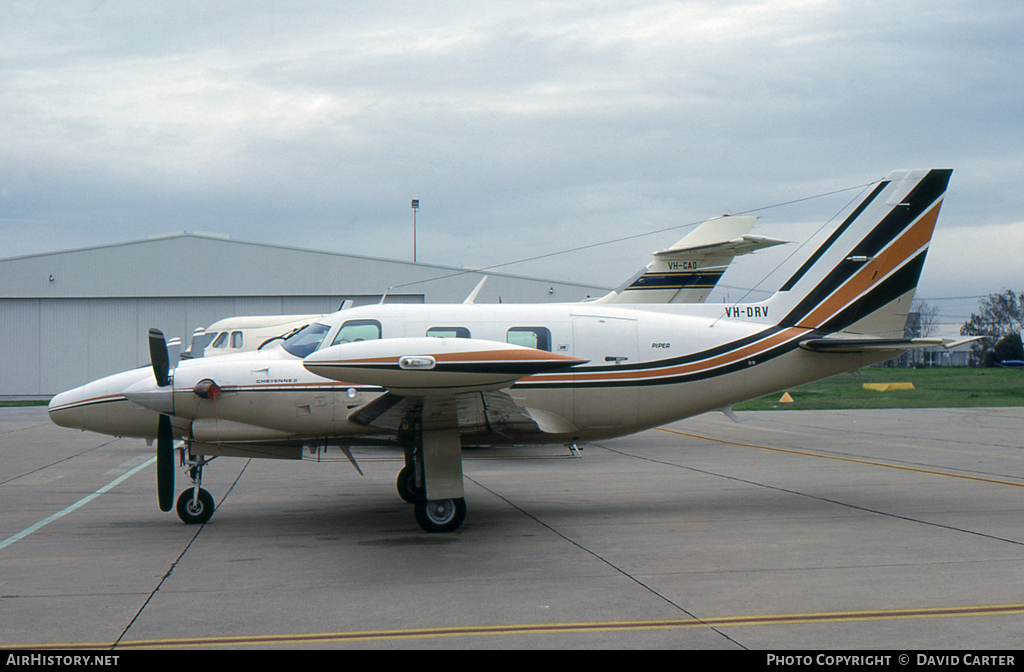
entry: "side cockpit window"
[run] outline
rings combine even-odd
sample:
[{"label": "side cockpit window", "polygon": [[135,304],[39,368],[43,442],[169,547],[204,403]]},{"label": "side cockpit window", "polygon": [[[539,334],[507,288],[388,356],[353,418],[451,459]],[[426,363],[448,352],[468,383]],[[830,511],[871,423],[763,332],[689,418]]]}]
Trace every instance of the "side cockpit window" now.
[{"label": "side cockpit window", "polygon": [[297,357],[304,358],[317,349],[329,330],[329,326],[319,323],[313,323],[296,332],[283,341],[282,347],[291,354]]},{"label": "side cockpit window", "polygon": [[352,320],[345,322],[339,330],[332,342],[331,345],[371,340],[378,340],[382,338],[382,329],[379,321],[368,319],[362,319],[358,320]]},{"label": "side cockpit window", "polygon": [[230,347],[233,349],[238,349],[242,348],[243,344],[243,332],[239,331],[235,331],[231,333],[230,342]]},{"label": "side cockpit window", "polygon": [[228,336],[229,336],[228,332],[220,332],[215,338],[210,345],[210,347],[219,348],[223,348],[227,346]]}]

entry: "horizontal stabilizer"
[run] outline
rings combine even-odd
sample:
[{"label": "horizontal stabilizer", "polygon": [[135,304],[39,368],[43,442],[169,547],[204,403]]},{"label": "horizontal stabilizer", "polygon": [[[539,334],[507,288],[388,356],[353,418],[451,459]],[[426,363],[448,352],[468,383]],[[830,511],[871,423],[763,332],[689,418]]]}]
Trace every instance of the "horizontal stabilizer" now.
[{"label": "horizontal stabilizer", "polygon": [[956,340],[939,338],[818,338],[802,341],[798,344],[803,349],[815,352],[832,353],[854,353],[885,350],[889,350],[899,352],[911,349],[933,347],[941,347],[949,349],[977,339],[974,338]]},{"label": "horizontal stabilizer", "polygon": [[[678,256],[683,256],[687,253],[700,252],[706,255],[717,252],[726,253],[732,256],[739,256],[751,253],[760,249],[789,243],[789,241],[764,236],[749,234],[745,234],[735,238],[725,239],[703,244],[687,244],[687,239],[685,238],[671,248],[653,253],[655,257],[663,259]],[[750,216],[750,218],[733,218],[736,219],[757,219]]]}]

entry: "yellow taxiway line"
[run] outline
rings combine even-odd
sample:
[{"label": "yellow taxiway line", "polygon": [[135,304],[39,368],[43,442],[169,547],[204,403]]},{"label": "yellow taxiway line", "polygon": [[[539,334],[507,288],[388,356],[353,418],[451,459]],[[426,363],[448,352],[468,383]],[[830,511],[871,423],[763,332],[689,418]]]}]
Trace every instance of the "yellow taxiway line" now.
[{"label": "yellow taxiway line", "polygon": [[[833,612],[735,616],[731,617],[560,623],[545,623],[376,630],[337,632],[167,638],[123,641],[115,645],[117,650],[189,648],[323,645],[336,643],[478,636],[499,636],[537,634],[580,634],[594,632],[735,627],[743,627],[936,618],[973,617],[1024,614],[1024,603],[1012,604],[892,609]],[[0,645],[0,650],[7,648],[39,650],[111,649],[114,642],[65,643]]]},{"label": "yellow taxiway line", "polygon": [[657,431],[734,446],[794,455],[806,457],[810,457],[866,466],[878,467],[933,476],[937,476],[982,483],[1020,488],[1024,488],[1024,482],[917,467],[903,465],[862,458],[852,458],[802,450],[749,443],[682,431],[663,427],[659,427]]}]

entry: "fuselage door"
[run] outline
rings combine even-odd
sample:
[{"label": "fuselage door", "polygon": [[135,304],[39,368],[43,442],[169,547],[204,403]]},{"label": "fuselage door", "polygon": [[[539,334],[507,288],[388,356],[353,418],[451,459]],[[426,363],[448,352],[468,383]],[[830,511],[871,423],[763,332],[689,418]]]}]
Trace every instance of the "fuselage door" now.
[{"label": "fuselage door", "polygon": [[574,424],[581,428],[627,427],[636,425],[638,412],[638,390],[625,374],[638,362],[637,320],[633,319],[591,316],[573,316],[574,356],[589,360],[589,363],[575,370],[577,381],[574,402]]}]

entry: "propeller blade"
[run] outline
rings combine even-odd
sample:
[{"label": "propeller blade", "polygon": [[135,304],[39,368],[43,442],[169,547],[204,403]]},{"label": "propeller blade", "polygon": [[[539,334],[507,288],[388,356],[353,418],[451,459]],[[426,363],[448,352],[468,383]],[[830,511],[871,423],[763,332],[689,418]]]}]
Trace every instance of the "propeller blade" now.
[{"label": "propeller blade", "polygon": [[169,356],[166,341],[163,333],[159,329],[151,328],[149,331],[149,347],[151,356],[151,360],[157,385],[163,388],[169,384],[169,377],[170,367]]},{"label": "propeller blade", "polygon": [[158,427],[157,450],[157,485],[159,506],[162,511],[166,512],[171,510],[174,492],[174,487],[173,434],[170,415],[160,414]]}]

